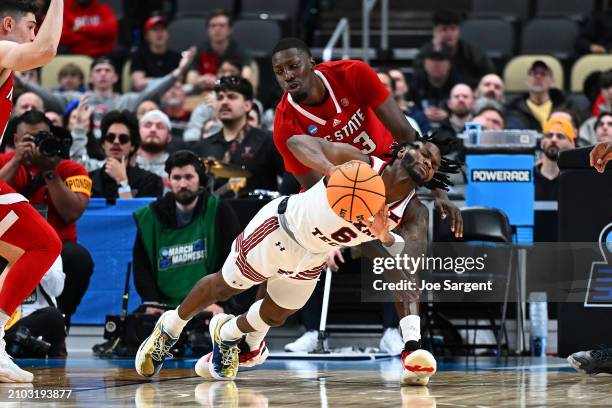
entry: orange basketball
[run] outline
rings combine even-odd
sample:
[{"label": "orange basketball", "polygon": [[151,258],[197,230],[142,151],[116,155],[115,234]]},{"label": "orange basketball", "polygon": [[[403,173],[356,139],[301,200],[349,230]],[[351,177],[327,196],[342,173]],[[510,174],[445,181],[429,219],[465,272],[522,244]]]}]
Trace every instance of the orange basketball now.
[{"label": "orange basketball", "polygon": [[355,160],[346,163],[340,166],[330,177],[327,184],[327,196],[329,205],[337,215],[346,220],[351,222],[367,219],[381,210],[385,202],[385,187],[382,179],[371,166],[364,162]]}]

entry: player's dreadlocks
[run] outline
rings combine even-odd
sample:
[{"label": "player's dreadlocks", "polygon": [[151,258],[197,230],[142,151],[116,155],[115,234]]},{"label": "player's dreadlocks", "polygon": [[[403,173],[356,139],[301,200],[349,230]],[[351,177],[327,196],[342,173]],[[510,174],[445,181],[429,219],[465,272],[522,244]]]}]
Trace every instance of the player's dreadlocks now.
[{"label": "player's dreadlocks", "polygon": [[[448,191],[449,187],[454,185],[449,178],[448,174],[456,174],[460,172],[461,162],[443,156],[452,151],[457,145],[458,141],[453,138],[448,138],[440,137],[437,131],[425,136],[417,134],[415,142],[432,143],[436,145],[440,151],[442,156],[440,167],[434,174],[431,180],[423,185],[430,190],[437,189],[443,189]],[[419,147],[414,143],[394,143],[391,147],[392,151],[390,155],[392,159],[389,164],[392,164],[397,158],[399,151],[406,146]]]}]

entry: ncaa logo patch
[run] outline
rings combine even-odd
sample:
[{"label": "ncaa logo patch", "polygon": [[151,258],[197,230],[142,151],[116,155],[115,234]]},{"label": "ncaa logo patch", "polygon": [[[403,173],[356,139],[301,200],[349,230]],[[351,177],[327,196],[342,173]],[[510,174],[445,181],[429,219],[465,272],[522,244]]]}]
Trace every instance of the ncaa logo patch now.
[{"label": "ncaa logo patch", "polygon": [[308,126],[308,128],[307,129],[309,134],[314,135],[318,132],[318,130],[317,126],[313,124],[313,125]]}]

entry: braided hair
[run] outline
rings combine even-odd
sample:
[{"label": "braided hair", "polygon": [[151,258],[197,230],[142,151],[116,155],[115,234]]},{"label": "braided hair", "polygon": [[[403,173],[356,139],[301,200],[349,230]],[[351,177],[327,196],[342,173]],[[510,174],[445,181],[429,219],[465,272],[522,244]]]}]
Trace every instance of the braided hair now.
[{"label": "braided hair", "polygon": [[[443,156],[448,154],[456,148],[459,142],[453,138],[448,138],[440,137],[437,131],[430,134],[423,136],[417,133],[416,142],[431,143],[437,146],[441,153],[441,163],[439,168],[434,174],[431,180],[423,185],[430,190],[437,189],[442,189],[448,191],[450,186],[455,185],[450,181],[449,174],[456,174],[460,172],[461,162]],[[390,166],[398,158],[398,154],[404,147],[409,146],[419,148],[414,142],[400,144],[396,142],[391,145],[391,153],[387,156],[391,156]]]}]

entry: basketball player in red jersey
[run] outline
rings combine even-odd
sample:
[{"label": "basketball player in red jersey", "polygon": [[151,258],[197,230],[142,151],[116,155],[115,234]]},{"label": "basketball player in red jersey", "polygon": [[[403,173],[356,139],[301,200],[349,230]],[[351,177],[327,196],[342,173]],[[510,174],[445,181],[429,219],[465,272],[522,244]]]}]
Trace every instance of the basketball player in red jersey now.
[{"label": "basketball player in red jersey", "polygon": [[[5,351],[4,328],[13,312],[36,287],[43,276],[60,254],[62,244],[56,233],[41,215],[32,208],[24,197],[16,193],[5,181],[0,181],[0,255],[8,260],[8,265],[0,277],[0,382],[30,382],[34,379],[32,373],[20,369]],[[62,29],[64,4],[62,0],[51,0],[46,17],[36,36],[35,34],[36,20],[35,16],[36,6],[34,0],[0,0],[0,138],[4,134],[12,109],[13,71],[25,71],[45,65],[54,58],[60,38]],[[32,154],[31,150],[25,150],[19,154],[27,155]]]},{"label": "basketball player in red jersey", "polygon": [[[293,174],[303,187],[308,189],[320,179],[321,175],[299,162],[287,147],[287,141],[294,135],[308,135],[325,139],[332,142],[348,143],[358,148],[363,153],[384,159],[390,157],[392,143],[396,141],[401,144],[415,141],[416,133],[409,123],[393,97],[381,83],[376,74],[367,64],[356,60],[333,61],[316,64],[307,45],[298,38],[284,38],[275,46],[272,56],[272,65],[278,83],[285,92],[276,109],[274,127],[274,141],[284,160],[287,171]],[[452,220],[451,227],[457,237],[462,236],[463,225],[460,210],[449,201],[445,191],[438,189],[433,191],[436,208],[444,218],[449,214]]]}]

